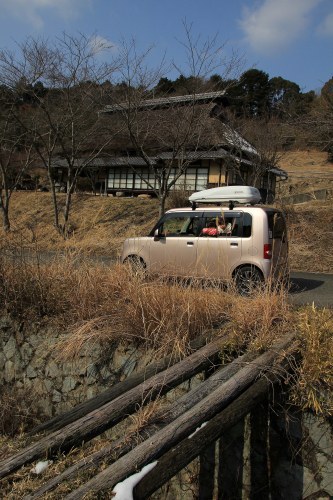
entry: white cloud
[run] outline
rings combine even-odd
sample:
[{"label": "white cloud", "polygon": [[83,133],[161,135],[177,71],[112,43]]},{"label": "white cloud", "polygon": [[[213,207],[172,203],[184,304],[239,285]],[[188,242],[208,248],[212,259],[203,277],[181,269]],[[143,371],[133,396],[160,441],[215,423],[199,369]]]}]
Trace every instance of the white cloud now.
[{"label": "white cloud", "polygon": [[293,40],[297,39],[307,26],[310,20],[310,15],[312,11],[322,0],[264,0],[257,9],[245,9],[241,20],[240,25],[245,34],[246,41],[256,52],[270,54],[278,51],[287,47]]},{"label": "white cloud", "polygon": [[333,38],[333,12],[329,14],[328,14],[324,21],[321,24],[318,29],[318,32],[319,34],[331,37],[332,36]]},{"label": "white cloud", "polygon": [[62,18],[67,19],[77,15],[87,6],[90,4],[90,0],[0,0],[0,10],[2,14],[5,12],[11,16],[18,18],[38,29],[42,28],[44,25],[43,17],[47,12],[54,11]]}]

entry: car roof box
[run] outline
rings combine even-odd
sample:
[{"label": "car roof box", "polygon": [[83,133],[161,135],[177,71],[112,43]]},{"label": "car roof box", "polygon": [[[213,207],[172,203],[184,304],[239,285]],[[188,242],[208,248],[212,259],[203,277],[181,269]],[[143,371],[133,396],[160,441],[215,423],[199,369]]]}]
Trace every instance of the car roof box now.
[{"label": "car roof box", "polygon": [[249,204],[253,205],[261,201],[261,196],[259,191],[257,188],[249,186],[226,186],[222,187],[212,188],[193,193],[189,198],[190,204],[205,203],[211,203],[215,204],[228,203],[233,205],[236,204]]}]

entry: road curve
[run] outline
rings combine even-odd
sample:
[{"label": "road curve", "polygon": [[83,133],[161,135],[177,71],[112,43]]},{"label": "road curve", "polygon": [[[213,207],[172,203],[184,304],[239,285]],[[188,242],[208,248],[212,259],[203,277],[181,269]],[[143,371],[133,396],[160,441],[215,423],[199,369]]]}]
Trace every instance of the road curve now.
[{"label": "road curve", "polygon": [[293,305],[301,306],[302,305],[313,304],[318,307],[333,308],[333,274],[312,273],[304,272],[291,272],[291,285],[289,293],[290,301]]}]

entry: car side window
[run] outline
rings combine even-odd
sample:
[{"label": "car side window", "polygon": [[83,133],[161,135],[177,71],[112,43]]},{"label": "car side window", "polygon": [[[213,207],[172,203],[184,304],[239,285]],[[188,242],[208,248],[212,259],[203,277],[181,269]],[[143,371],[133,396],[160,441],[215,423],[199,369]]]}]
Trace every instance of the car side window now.
[{"label": "car side window", "polygon": [[227,237],[235,237],[239,236],[239,232],[241,225],[241,214],[238,212],[227,212],[223,213],[219,212],[206,214],[203,227],[201,231],[200,236],[209,237],[216,237],[220,238]]},{"label": "car side window", "polygon": [[252,217],[249,213],[245,212],[243,214],[242,233],[242,237],[245,238],[251,237],[252,231]]},{"label": "car side window", "polygon": [[268,215],[269,228],[270,234],[270,238],[283,240],[286,236],[287,231],[286,230],[286,226],[285,219],[282,213],[278,212],[274,212],[269,214]]},{"label": "car side window", "polygon": [[162,221],[162,223],[158,229],[160,236],[170,237],[189,236],[197,236],[200,226],[200,217],[197,216],[193,217],[189,216],[186,214],[176,214],[173,216],[169,217]]}]

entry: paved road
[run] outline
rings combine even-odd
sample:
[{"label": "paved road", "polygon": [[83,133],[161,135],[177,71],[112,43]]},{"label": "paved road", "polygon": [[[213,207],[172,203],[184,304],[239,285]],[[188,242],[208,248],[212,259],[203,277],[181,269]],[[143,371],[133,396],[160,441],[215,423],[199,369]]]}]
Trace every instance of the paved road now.
[{"label": "paved road", "polygon": [[300,272],[292,272],[291,275],[290,299],[292,304],[299,305],[314,304],[319,307],[328,307],[333,308],[333,274],[308,273]]},{"label": "paved road", "polygon": [[[291,285],[289,294],[291,303],[295,305],[299,305],[314,304],[319,307],[326,307],[333,308],[333,274],[328,274],[301,272],[291,272]],[[90,258],[92,261],[101,263],[107,266],[111,265],[115,260],[107,256],[91,256]],[[44,252],[39,254],[39,259],[43,262],[48,262],[59,254],[55,252]],[[35,253],[27,251],[23,253],[23,257],[26,258],[35,259],[36,257]],[[80,259],[85,259],[81,255],[77,260],[78,264],[80,263]],[[17,258],[16,254],[12,254],[13,258]],[[18,256],[22,258],[21,252]]]}]

